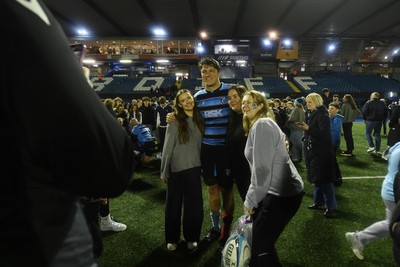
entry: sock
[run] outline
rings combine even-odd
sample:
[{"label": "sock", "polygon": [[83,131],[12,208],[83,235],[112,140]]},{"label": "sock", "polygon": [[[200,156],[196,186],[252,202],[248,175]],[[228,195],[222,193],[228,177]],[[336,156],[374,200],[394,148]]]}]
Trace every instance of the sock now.
[{"label": "sock", "polygon": [[230,234],[230,231],[233,219],[233,214],[229,214],[224,212],[222,215],[222,220],[223,222],[221,234],[221,238],[228,238]]},{"label": "sock", "polygon": [[218,212],[210,212],[210,216],[212,221],[212,225],[214,230],[219,232],[220,230],[220,213],[221,215],[220,211],[216,211]]}]

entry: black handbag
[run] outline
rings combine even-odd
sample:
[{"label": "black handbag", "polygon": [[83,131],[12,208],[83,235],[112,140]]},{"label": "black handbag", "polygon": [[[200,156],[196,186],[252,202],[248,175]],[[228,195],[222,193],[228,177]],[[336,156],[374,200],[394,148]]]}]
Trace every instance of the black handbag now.
[{"label": "black handbag", "polygon": [[387,144],[388,146],[392,146],[398,142],[400,141],[400,124],[395,124],[394,126],[389,128],[388,136],[387,140]]}]

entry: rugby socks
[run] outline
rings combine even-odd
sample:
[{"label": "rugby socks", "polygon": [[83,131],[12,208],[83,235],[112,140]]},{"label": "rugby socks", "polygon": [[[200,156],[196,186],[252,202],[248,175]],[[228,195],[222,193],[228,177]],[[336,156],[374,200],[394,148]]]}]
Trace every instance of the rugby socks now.
[{"label": "rugby socks", "polygon": [[229,214],[224,212],[222,216],[223,226],[222,224],[221,238],[223,238],[227,239],[229,237],[230,233],[230,231],[233,219],[233,214]]},{"label": "rugby socks", "polygon": [[221,212],[219,211],[215,212],[210,212],[210,215],[212,223],[213,229],[218,232],[220,232],[220,227],[221,229],[220,222],[220,218]]}]

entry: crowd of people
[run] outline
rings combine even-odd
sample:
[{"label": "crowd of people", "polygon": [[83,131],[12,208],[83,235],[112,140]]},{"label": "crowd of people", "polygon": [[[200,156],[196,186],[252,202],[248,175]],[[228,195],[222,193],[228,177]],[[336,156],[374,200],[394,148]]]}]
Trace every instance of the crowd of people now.
[{"label": "crowd of people", "polygon": [[[352,96],[346,94],[341,105],[338,96],[332,95],[327,87],[321,94],[314,93],[295,99],[266,99],[262,93],[234,84],[225,84],[220,81],[220,65],[214,58],[204,58],[198,63],[205,88],[192,95],[190,91],[182,89],[177,92],[173,103],[168,103],[164,97],[155,98],[144,97],[127,104],[120,98],[100,100],[89,84],[79,63],[71,52],[63,33],[51,14],[43,5],[28,7],[17,1],[2,1],[0,21],[4,26],[18,15],[19,32],[3,27],[13,46],[21,51],[28,41],[32,50],[42,51],[45,46],[48,60],[34,53],[28,66],[34,71],[38,61],[42,63],[40,72],[27,73],[26,79],[21,79],[15,70],[18,55],[8,53],[4,55],[1,90],[0,119],[4,128],[1,132],[1,150],[4,168],[1,190],[2,209],[0,243],[0,266],[97,266],[96,258],[101,255],[101,240],[96,244],[96,226],[102,231],[124,231],[127,226],[112,219],[109,198],[121,195],[130,184],[136,163],[146,166],[153,160],[160,160],[160,179],[166,184],[165,237],[167,251],[176,251],[182,227],[188,251],[196,251],[201,240],[208,242],[218,241],[223,247],[230,234],[235,207],[233,188],[236,183],[242,202],[243,213],[250,215],[253,221],[253,233],[250,266],[282,266],[275,244],[301,205],[304,193],[304,184],[295,164],[305,159],[308,181],[314,185],[314,202],[307,207],[312,210],[323,210],[327,219],[337,218],[337,201],[334,187],[342,185],[340,169],[335,155],[353,156],[352,122],[361,114],[366,124],[366,136],[369,146],[368,153],[380,154],[381,144],[380,131],[388,116],[388,109],[377,92],[372,93],[369,101],[359,110],[355,105]],[[388,172],[382,184],[382,198],[386,208],[386,218],[358,232],[349,232],[345,234],[355,255],[363,260],[363,247],[378,239],[393,235],[395,260],[400,263],[399,248],[400,180],[398,172],[400,159],[400,139],[394,136],[383,155],[388,161]],[[203,183],[207,186],[209,213],[212,227],[204,237],[200,237],[204,216],[202,190]],[[346,151],[338,152],[341,130],[346,140]],[[397,111],[397,120],[390,120],[388,134],[399,124]]]}]

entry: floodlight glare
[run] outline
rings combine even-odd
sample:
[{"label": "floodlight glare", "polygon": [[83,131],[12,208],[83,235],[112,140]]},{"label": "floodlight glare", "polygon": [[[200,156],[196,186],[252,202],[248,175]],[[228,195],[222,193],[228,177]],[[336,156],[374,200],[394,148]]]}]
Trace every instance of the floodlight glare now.
[{"label": "floodlight glare", "polygon": [[287,39],[283,41],[284,45],[286,46],[290,46],[291,45],[291,41],[288,39]]},{"label": "floodlight glare", "polygon": [[88,35],[88,31],[86,29],[80,28],[82,29],[77,29],[77,32],[79,35],[86,36]]},{"label": "floodlight glare", "polygon": [[153,29],[153,31],[154,35],[158,36],[162,36],[166,35],[166,31],[164,29],[160,28],[157,28]]},{"label": "floodlight glare", "polygon": [[272,44],[270,39],[265,39],[264,38],[263,43],[265,46],[270,46]]},{"label": "floodlight glare", "polygon": [[198,43],[197,48],[197,52],[199,53],[203,53],[205,51],[204,48],[201,43]]}]

